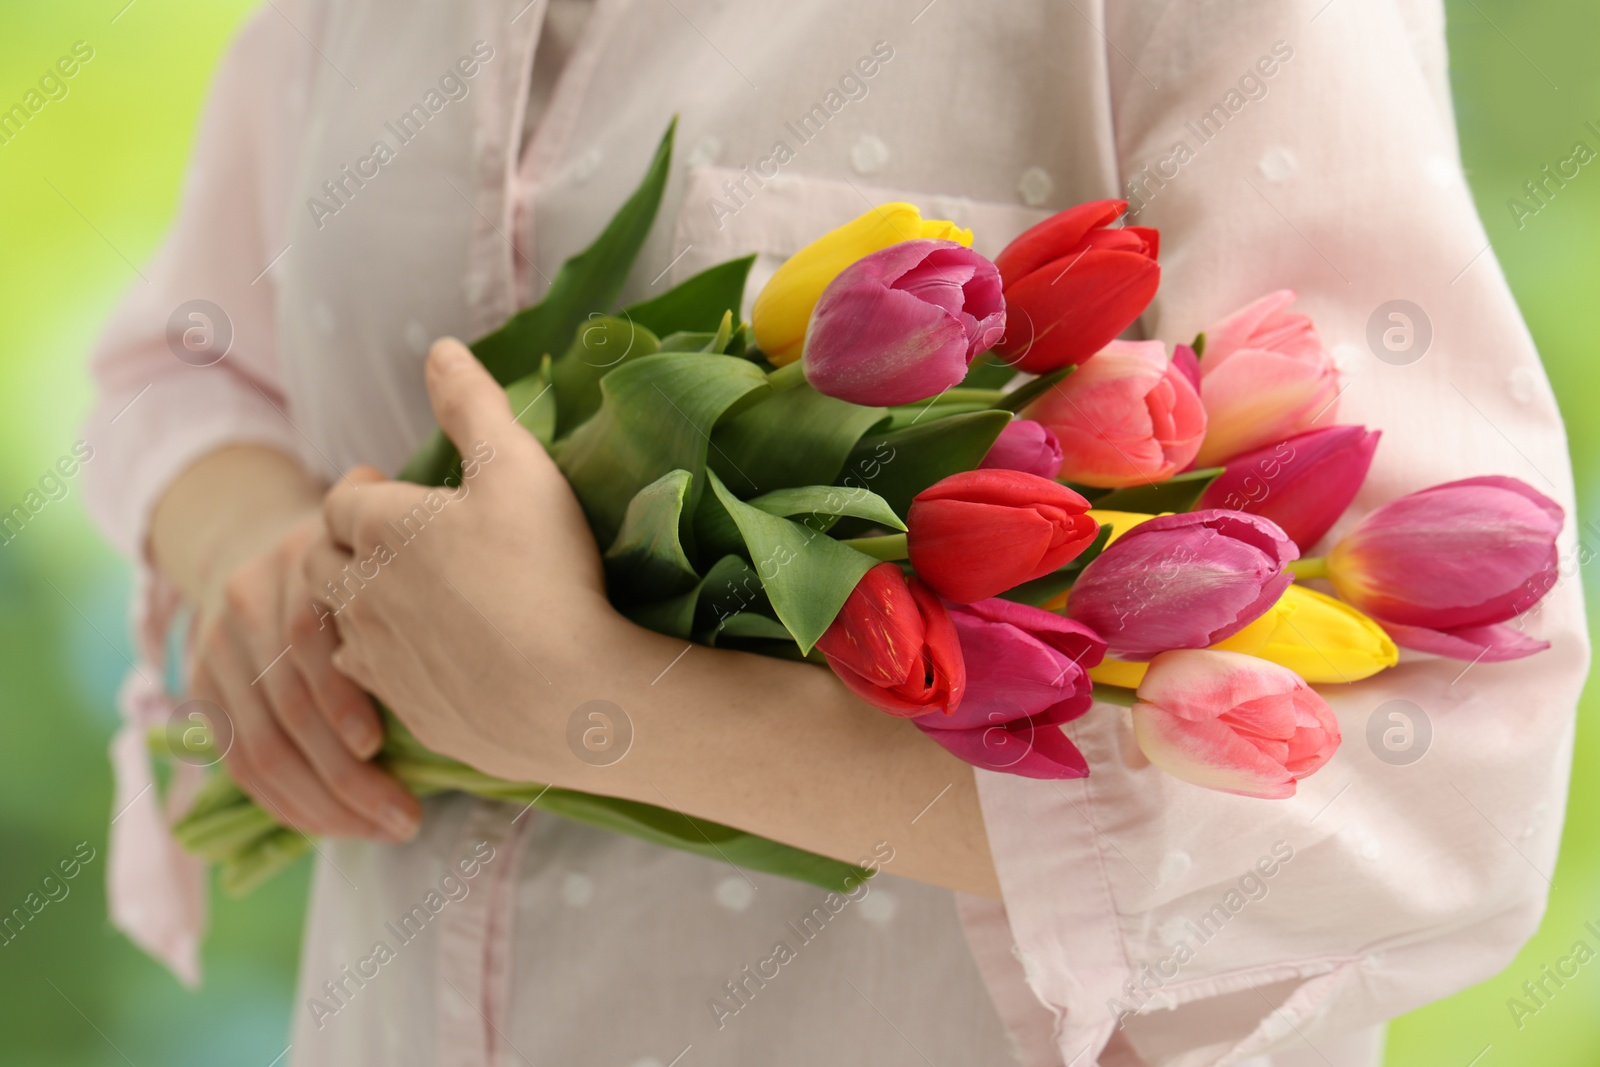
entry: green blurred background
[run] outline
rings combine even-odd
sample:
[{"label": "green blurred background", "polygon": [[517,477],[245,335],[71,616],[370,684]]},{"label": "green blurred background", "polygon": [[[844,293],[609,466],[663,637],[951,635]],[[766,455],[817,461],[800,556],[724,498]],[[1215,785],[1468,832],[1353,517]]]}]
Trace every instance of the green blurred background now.
[{"label": "green blurred background", "polygon": [[[114,693],[130,650],[123,619],[128,573],[90,528],[75,484],[66,500],[49,505],[0,556],[0,677],[5,677],[6,729],[0,744],[0,912],[19,904],[47,872],[85,840],[97,853],[63,899],[50,905],[0,953],[0,1066],[273,1064],[285,1048],[307,870],[304,864],[243,902],[217,901],[202,992],[189,994],[109,927],[104,912],[105,825],[112,798],[105,749],[115,724]],[[96,55],[12,144],[0,145],[0,500],[17,501],[71,445],[90,398],[85,366],[88,348],[118,296],[156,246],[173,211],[198,109],[218,53],[255,0],[0,2],[0,100],[10,104],[78,39],[92,44]],[[1581,175],[1546,209],[1518,226],[1506,204],[1541,167],[1568,157],[1587,120],[1600,121],[1600,6],[1592,0],[1449,0],[1452,77],[1468,174],[1497,252],[1537,341],[1568,422],[1583,520],[1600,519],[1600,421],[1592,415],[1600,390],[1589,339],[1600,335],[1600,178]],[[1600,967],[1586,966],[1546,1008],[1516,1027],[1505,1001],[1582,936],[1583,921],[1600,912],[1600,778],[1576,777],[1554,891],[1541,932],[1502,976],[1400,1020],[1390,1029],[1390,1067],[1590,1066],[1600,1065]],[[1600,708],[1592,685],[1583,706],[1576,757],[1582,767],[1600,763]]]}]

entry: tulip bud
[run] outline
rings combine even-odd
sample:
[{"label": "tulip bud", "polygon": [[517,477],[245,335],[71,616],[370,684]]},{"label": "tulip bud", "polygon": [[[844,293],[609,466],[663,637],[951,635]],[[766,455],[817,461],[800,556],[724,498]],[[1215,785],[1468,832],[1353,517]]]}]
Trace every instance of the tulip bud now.
[{"label": "tulip bud", "polygon": [[1339,390],[1337,369],[1308,316],[1286,311],[1295,298],[1293,291],[1282,290],[1267,295],[1205,330],[1206,344],[1200,360],[1203,399],[1209,424],[1197,461],[1200,466],[1218,465],[1240,454],[1309,430],[1319,418],[1331,423]]},{"label": "tulip bud", "polygon": [[1166,652],[1155,658],[1138,690],[1132,716],[1135,741],[1153,765],[1194,784],[1224,792],[1269,799],[1293,797],[1297,782],[1325,765],[1341,743],[1340,725],[1326,702],[1292,670],[1246,655],[1226,651],[1185,650]]},{"label": "tulip bud", "polygon": [[1006,469],[1024,472],[1046,479],[1055,479],[1062,465],[1063,453],[1057,436],[1046,427],[1032,419],[1018,418],[1007,424],[980,464],[978,469]]},{"label": "tulip bud", "polygon": [[1109,488],[1163,481],[1191,465],[1206,430],[1206,412],[1188,376],[1177,362],[1169,361],[1162,341],[1115,341],[1026,408],[1025,414],[1050,428],[1059,439],[1064,457],[1059,476],[1079,484]]},{"label": "tulip bud", "polygon": [[1085,713],[1094,700],[1087,668],[1098,662],[1106,649],[1103,641],[1084,626],[1047,611],[997,598],[949,608],[968,671],[967,695],[955,715],[928,714],[912,721],[947,750],[975,766],[1032,778],[1078,778],[1089,774],[1086,760],[1058,726]]},{"label": "tulip bud", "polygon": [[1327,558],[1328,576],[1341,597],[1376,619],[1401,646],[1454,658],[1495,661],[1519,658],[1549,647],[1504,622],[1536,605],[1560,575],[1556,540],[1565,519],[1562,507],[1516,478],[1489,476],[1451,482],[1409,494],[1375,509],[1337,543]]},{"label": "tulip bud", "polygon": [[897,717],[911,717],[933,712],[951,716],[959,707],[967,682],[957,633],[945,607],[919,580],[905,577],[897,565],[883,562],[870,569],[857,584],[836,618],[816,644],[841,682],[866,702]]},{"label": "tulip bud", "polygon": [[1006,303],[1014,310],[1006,336],[996,348],[1008,362],[1023,371],[1040,374],[1087,361],[1138,319],[1155,295],[1161,272],[1156,262],[1160,238],[1156,230],[1143,227],[1109,228],[1128,207],[1125,201],[1105,200],[1086,203],[1059,213],[1019,235],[995,260],[1004,281]]},{"label": "tulip bud", "polygon": [[1111,653],[1126,659],[1148,659],[1168,649],[1201,649],[1231,636],[1262,615],[1293,581],[1283,570],[1285,564],[1299,556],[1294,544],[1269,520],[1242,513],[1212,510],[1160,516],[1134,526],[1086,566],[1068,594],[1067,614],[1106,638]]},{"label": "tulip bud", "polygon": [[819,392],[865,406],[888,406],[924,400],[961,382],[973,357],[987,350],[1003,331],[1005,312],[995,265],[966,247],[947,241],[917,240],[901,242],[862,258],[838,274],[817,301],[804,344],[803,369],[808,382]]},{"label": "tulip bud", "polygon": [[995,469],[968,471],[949,476],[915,496],[907,514],[907,542],[909,558],[918,575],[942,597],[966,604],[998,595],[1022,583],[1052,573],[1088,548],[1098,533],[1097,523],[1085,514],[1090,505],[1082,496],[1061,484],[1021,472]]},{"label": "tulip bud", "polygon": [[1197,503],[1200,508],[1223,508],[1261,515],[1275,521],[1302,550],[1317,543],[1351,503],[1367,475],[1381,433],[1358,426],[1334,426],[1315,430],[1228,459],[1227,470],[1210,485]]},{"label": "tulip bud", "polygon": [[943,220],[924,220],[915,206],[905,202],[880,205],[808,244],[782,264],[759,293],[753,306],[751,326],[758,346],[773,365],[782,366],[799,359],[812,312],[823,291],[844,269],[867,255],[910,239],[935,239],[971,246],[972,232]]}]

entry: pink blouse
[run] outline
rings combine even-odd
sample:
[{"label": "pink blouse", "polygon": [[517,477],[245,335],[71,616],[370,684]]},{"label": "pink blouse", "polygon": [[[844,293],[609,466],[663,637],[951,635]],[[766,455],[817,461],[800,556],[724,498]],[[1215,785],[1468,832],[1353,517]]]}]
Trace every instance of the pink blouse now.
[{"label": "pink blouse", "polygon": [[[635,181],[671,113],[682,120],[665,208],[628,288],[637,299],[730,256],[760,253],[752,295],[775,265],[815,235],[891,198],[973,227],[988,254],[1046,213],[1089,198],[1124,196],[1162,235],[1163,288],[1141,325],[1147,335],[1177,341],[1269,289],[1294,287],[1342,363],[1341,418],[1385,431],[1372,477],[1345,523],[1400,492],[1470,474],[1515,474],[1572,509],[1571,477],[1557,406],[1474,209],[1456,153],[1437,0],[1197,3],[1144,0],[858,3],[853,0],[600,0],[526,145],[522,120],[547,0],[462,0],[449,4],[277,0],[250,21],[218,71],[178,215],[164,248],[110,324],[93,363],[101,401],[88,422],[90,504],[109,538],[141,562],[151,505],[186,464],[227,442],[264,442],[328,477],[360,461],[395,470],[432,427],[419,362],[435,335],[478,336],[541,293],[561,261],[589,241]],[[292,1061],[309,1064],[581,1062],[860,1062],[1000,1062],[1006,1042],[1026,1065],[1375,1064],[1384,1020],[1486,978],[1505,965],[1539,922],[1560,835],[1575,703],[1588,663],[1572,528],[1562,578],[1528,624],[1552,649],[1509,665],[1415,658],[1371,681],[1326,689],[1347,741],[1290,802],[1206,793],[1144,765],[1122,709],[1103,705],[1066,728],[1095,769],[1088,780],[1055,783],[977,772],[1003,902],[957,901],[970,952],[960,947],[949,893],[891,878],[841,921],[852,932],[799,962],[789,992],[763,988],[721,1029],[712,1025],[722,980],[771,950],[762,931],[814,903],[803,886],[733,880],[728,868],[456,797],[432,804],[424,834],[409,847],[323,842],[306,945]],[[174,595],[146,571],[137,608],[144,661],[125,686],[111,870],[113,919],[187,981],[196,981],[204,904],[200,872],[166,838],[139,732],[172,708],[156,682]],[[478,842],[495,852],[469,893],[440,912],[435,937],[356,984],[374,939]],[[1379,359],[1369,338],[1395,299],[1422,309],[1432,341],[1414,362]],[[1401,765],[1376,741],[1397,706],[1432,727],[1425,757]],[[227,356],[204,367],[181,342],[190,325],[227,337]]]}]

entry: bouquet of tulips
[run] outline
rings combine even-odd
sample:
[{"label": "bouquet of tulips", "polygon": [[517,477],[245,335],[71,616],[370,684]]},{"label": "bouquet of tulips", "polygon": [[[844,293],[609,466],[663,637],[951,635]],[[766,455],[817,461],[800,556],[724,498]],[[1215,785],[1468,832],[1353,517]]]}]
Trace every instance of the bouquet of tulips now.
[{"label": "bouquet of tulips", "polygon": [[[1159,280],[1157,232],[1115,224],[1127,205],[1105,200],[1064,211],[1015,238],[993,262],[971,249],[972,233],[899,203],[875,207],[793,255],[756,296],[750,325],[737,320],[751,258],[716,266],[645,302],[619,308],[614,303],[657,210],[671,156],[670,127],[642,184],[593,245],[564,266],[544,299],[472,346],[568,479],[603,551],[611,601],[636,623],[686,640],[817,662],[869,705],[910,722],[947,750],[977,767],[1040,779],[1082,778],[1091,770],[1061,726],[1085,714],[1131,715],[1134,738],[1156,767],[1202,787],[1278,799],[1327,762],[1341,741],[1338,720],[1313,686],[1350,683],[1396,665],[1399,646],[1471,660],[1511,659],[1545,647],[1509,623],[1553,585],[1561,508],[1513,478],[1478,477],[1414,493],[1377,508],[1319,559],[1302,557],[1338,520],[1364,480],[1380,434],[1332,422],[1339,376],[1310,320],[1289,310],[1293,293],[1271,293],[1184,344],[1117,340],[1153,299]],[[420,794],[455,789],[527,803],[617,831],[835,888],[860,870],[723,826],[635,802],[493,779],[425,750],[392,718],[381,762]],[[224,865],[225,885],[245,888],[305,846],[216,772],[176,829],[186,846]],[[424,484],[456,484],[461,458],[436,434],[401,475]],[[1333,596],[1296,581],[1326,580]]]}]

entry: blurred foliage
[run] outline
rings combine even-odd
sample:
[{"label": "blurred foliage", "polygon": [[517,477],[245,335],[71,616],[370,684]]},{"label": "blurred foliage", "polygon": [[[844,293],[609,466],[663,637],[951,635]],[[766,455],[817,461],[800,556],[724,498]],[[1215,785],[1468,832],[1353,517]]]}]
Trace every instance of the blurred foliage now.
[{"label": "blurred foliage", "polygon": [[[104,919],[105,825],[112,799],[105,750],[115,724],[114,692],[131,653],[124,624],[127,572],[90,529],[76,484],[0,553],[0,672],[8,681],[0,779],[0,910],[13,908],[83,841],[97,853],[69,889],[0,951],[0,1066],[273,1063],[285,1048],[306,876],[305,866],[241,903],[218,899],[206,953],[207,985],[190,994],[119,936]],[[27,5],[13,0],[0,9],[0,100],[10,103],[80,39],[95,51],[57,99],[0,152],[0,499],[18,500],[72,444],[89,399],[85,362],[93,338],[170,221],[200,103],[216,59],[252,0],[170,3],[82,0]],[[1568,421],[1584,519],[1594,519],[1600,502],[1600,421],[1593,418],[1600,378],[1588,348],[1599,330],[1600,179],[1586,167],[1548,207],[1519,225],[1506,204],[1544,166],[1566,158],[1578,138],[1600,147],[1584,122],[1600,119],[1593,45],[1600,37],[1600,9],[1588,0],[1449,0],[1453,78],[1467,170],[1494,246],[1533,331]],[[1549,909],[1541,931],[1502,976],[1399,1020],[1391,1029],[1390,1067],[1465,1067],[1467,1063],[1589,1067],[1600,1062],[1600,966],[1589,965],[1519,1030],[1505,1004],[1600,918],[1600,780],[1578,775]],[[1592,693],[1580,721],[1576,759],[1585,767],[1600,763]]]}]

